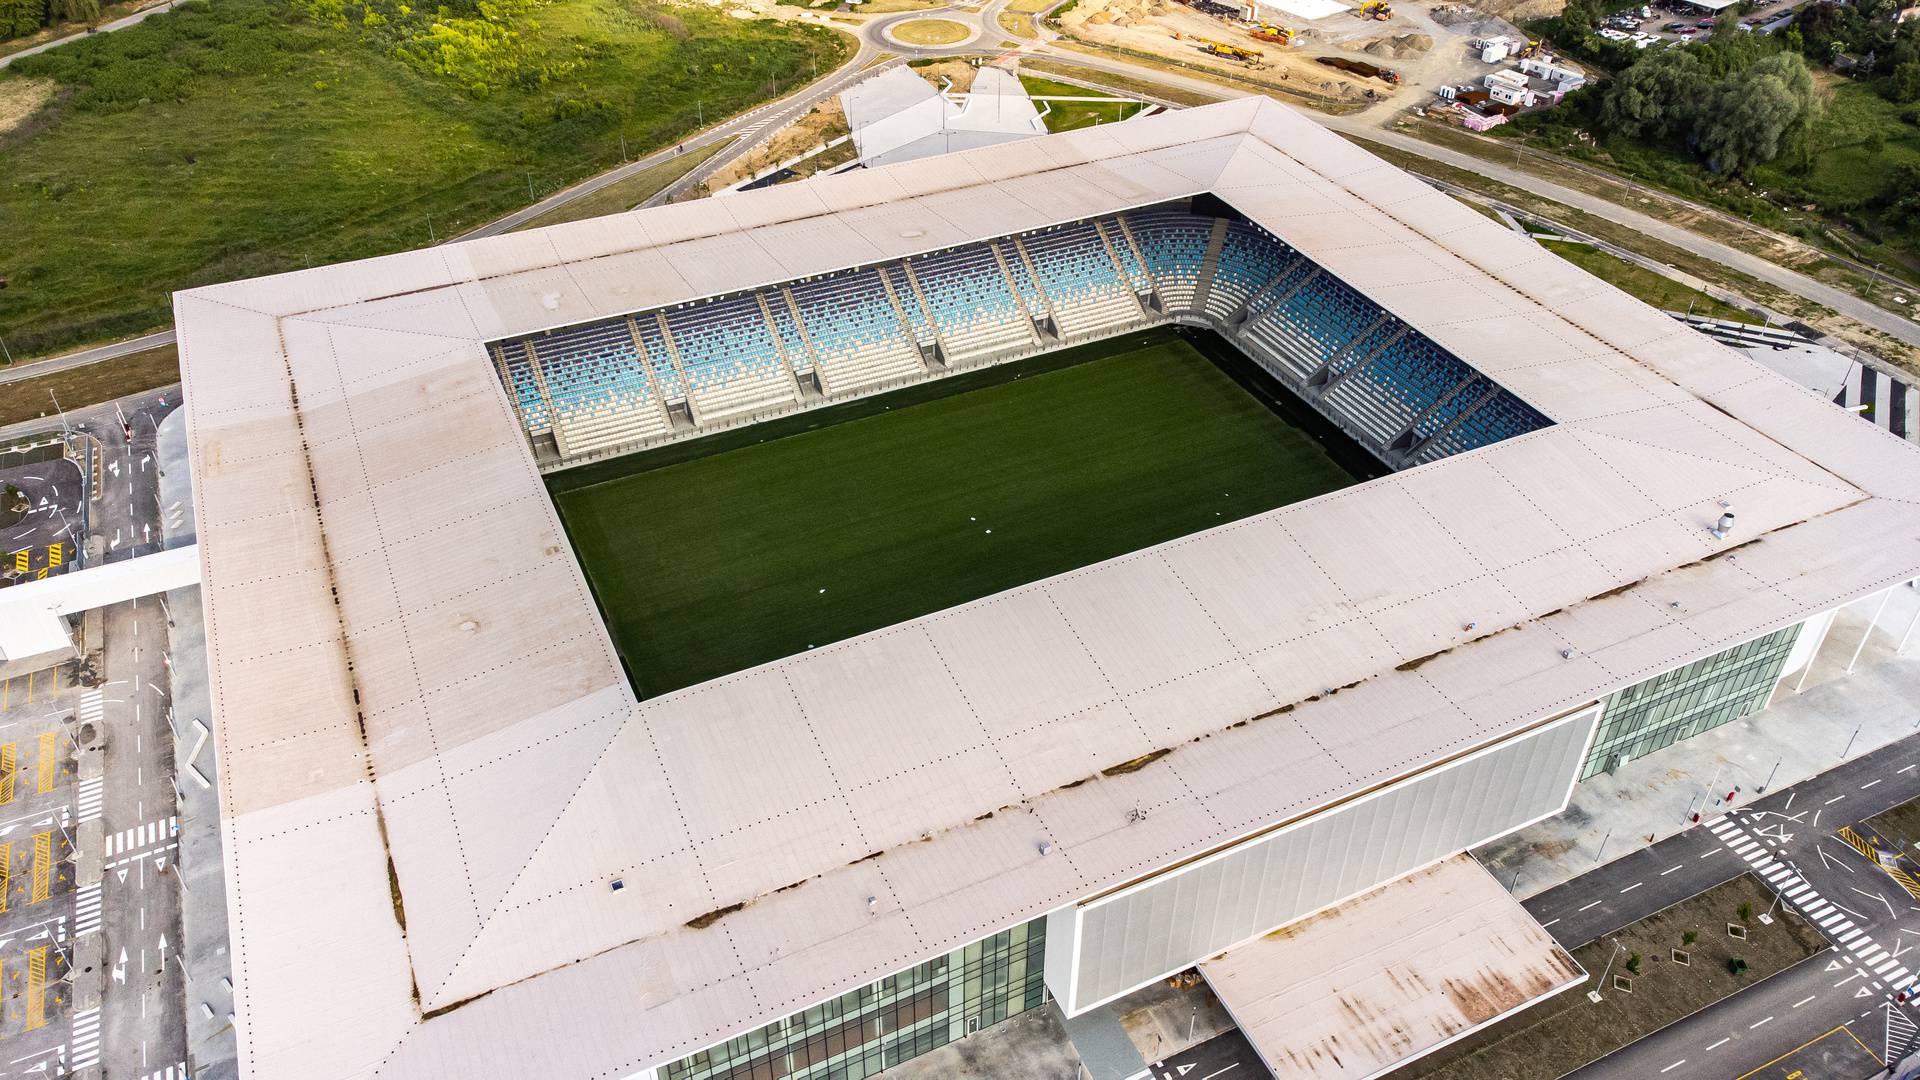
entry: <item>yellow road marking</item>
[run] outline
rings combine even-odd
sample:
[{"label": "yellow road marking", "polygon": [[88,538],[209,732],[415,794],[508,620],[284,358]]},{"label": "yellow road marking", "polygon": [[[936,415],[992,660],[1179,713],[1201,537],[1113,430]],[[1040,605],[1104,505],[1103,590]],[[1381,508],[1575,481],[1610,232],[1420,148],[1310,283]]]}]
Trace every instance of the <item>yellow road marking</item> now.
[{"label": "yellow road marking", "polygon": [[18,573],[23,574],[28,571],[30,563],[30,549],[23,549],[13,553],[15,568]]},{"label": "yellow road marking", "polygon": [[10,842],[0,841],[0,913],[7,911],[9,906],[10,894],[11,846]]},{"label": "yellow road marking", "polygon": [[1843,826],[1836,835],[1840,839],[1868,859],[1877,861],[1877,856],[1874,848],[1866,839],[1862,837],[1850,826]]},{"label": "yellow road marking", "polygon": [[29,672],[27,676],[27,691],[26,704],[30,706],[33,702],[34,680],[34,673]]},{"label": "yellow road marking", "polygon": [[50,892],[50,880],[52,857],[52,834],[51,830],[35,834],[30,903],[39,903],[47,900]]},{"label": "yellow road marking", "polygon": [[57,742],[57,732],[42,732],[39,739],[38,782],[37,792],[44,793],[52,790],[55,777]]},{"label": "yellow road marking", "polygon": [[55,567],[62,565],[64,554],[64,547],[62,543],[53,543],[48,546],[48,557],[50,566]]},{"label": "yellow road marking", "polygon": [[11,803],[14,799],[17,768],[17,748],[15,743],[0,744],[0,804]]},{"label": "yellow road marking", "polygon": [[28,951],[28,968],[25,1030],[33,1030],[44,1026],[47,1022],[45,1011],[45,989],[48,946],[39,946]]},{"label": "yellow road marking", "polygon": [[1884,1067],[1884,1063],[1878,1054],[1873,1051],[1858,1039],[1847,1025],[1841,1025],[1767,1062],[1761,1066],[1739,1076],[1734,1080],[1746,1080],[1782,1061],[1830,1037],[1838,1032],[1844,1032],[1866,1051],[1873,1060]]}]

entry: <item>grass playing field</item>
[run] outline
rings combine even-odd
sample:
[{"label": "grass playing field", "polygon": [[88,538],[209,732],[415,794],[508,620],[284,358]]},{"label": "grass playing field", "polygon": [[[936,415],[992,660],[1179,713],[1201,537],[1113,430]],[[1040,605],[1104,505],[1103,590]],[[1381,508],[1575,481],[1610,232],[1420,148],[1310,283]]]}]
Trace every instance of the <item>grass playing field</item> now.
[{"label": "grass playing field", "polygon": [[626,458],[629,474],[583,486],[556,481],[553,495],[639,694],[653,696],[1350,485],[1355,481],[1312,436],[1274,413],[1183,338],[1161,331],[1122,339],[1103,355],[1064,367],[1012,365],[981,374],[993,382],[927,400],[937,387],[921,387],[897,408],[866,407],[866,416],[688,460],[684,443],[668,459]]}]

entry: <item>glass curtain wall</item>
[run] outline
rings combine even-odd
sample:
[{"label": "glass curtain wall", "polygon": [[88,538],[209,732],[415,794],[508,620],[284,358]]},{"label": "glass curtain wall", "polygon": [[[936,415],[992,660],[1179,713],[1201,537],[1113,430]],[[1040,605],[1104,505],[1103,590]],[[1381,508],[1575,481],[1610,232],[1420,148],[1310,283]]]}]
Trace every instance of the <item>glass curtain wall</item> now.
[{"label": "glass curtain wall", "polygon": [[658,1072],[662,1080],[860,1080],[1043,1003],[1044,917],[996,934],[666,1066]]},{"label": "glass curtain wall", "polygon": [[1621,764],[1751,713],[1762,706],[1793,647],[1800,629],[1797,624],[1619,691],[1607,699],[1596,737],[1581,774],[1581,779],[1618,768]]}]

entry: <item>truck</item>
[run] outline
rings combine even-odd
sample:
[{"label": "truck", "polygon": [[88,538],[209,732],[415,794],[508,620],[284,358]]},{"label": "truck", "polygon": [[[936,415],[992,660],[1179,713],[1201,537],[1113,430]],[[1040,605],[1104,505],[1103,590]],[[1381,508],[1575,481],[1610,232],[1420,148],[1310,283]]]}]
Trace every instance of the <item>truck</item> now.
[{"label": "truck", "polygon": [[1400,76],[1393,70],[1379,67],[1366,62],[1331,56],[1316,57],[1318,63],[1365,77],[1376,77],[1387,83],[1396,84],[1400,83]]},{"label": "truck", "polygon": [[1284,46],[1290,46],[1293,42],[1295,32],[1290,28],[1269,24],[1263,24],[1256,27],[1252,27],[1247,30],[1248,35],[1257,40],[1274,43]]}]

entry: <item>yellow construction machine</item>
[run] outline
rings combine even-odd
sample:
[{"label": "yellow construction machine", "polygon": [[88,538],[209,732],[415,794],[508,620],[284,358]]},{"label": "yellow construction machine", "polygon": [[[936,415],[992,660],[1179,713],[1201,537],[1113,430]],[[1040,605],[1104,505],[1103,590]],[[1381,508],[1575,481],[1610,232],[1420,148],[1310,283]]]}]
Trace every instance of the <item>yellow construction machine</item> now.
[{"label": "yellow construction machine", "polygon": [[1269,24],[1264,24],[1247,29],[1248,35],[1257,40],[1274,43],[1284,46],[1291,46],[1295,35],[1295,31],[1286,27]]},{"label": "yellow construction machine", "polygon": [[1360,17],[1377,21],[1389,21],[1392,16],[1392,8],[1388,0],[1365,0],[1358,10]]},{"label": "yellow construction machine", "polygon": [[1197,40],[1203,51],[1213,55],[1241,62],[1251,66],[1259,66],[1263,53],[1259,50],[1245,48],[1209,39],[1199,38]]}]

